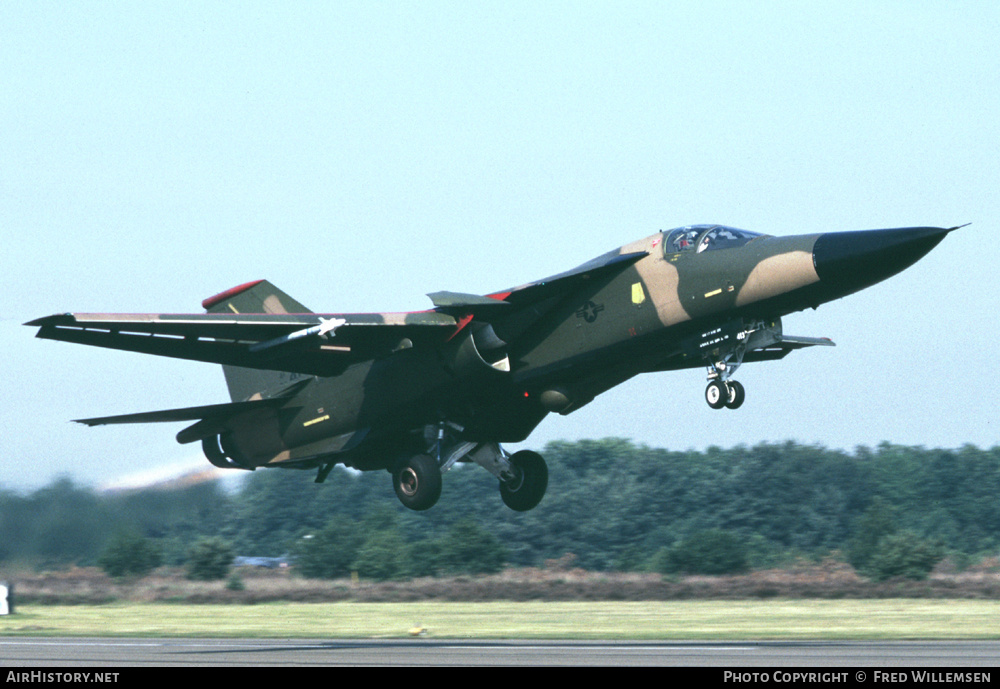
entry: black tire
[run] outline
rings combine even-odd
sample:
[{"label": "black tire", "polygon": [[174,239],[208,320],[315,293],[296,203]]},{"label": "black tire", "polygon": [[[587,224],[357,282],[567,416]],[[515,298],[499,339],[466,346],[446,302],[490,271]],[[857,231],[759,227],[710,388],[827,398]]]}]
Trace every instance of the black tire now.
[{"label": "black tire", "polygon": [[745,400],[745,389],[740,382],[732,380],[727,383],[730,393],[725,405],[728,409],[736,409],[740,407]]},{"label": "black tire", "polygon": [[726,383],[719,380],[714,380],[708,384],[705,393],[706,401],[712,409],[720,409],[724,407],[729,397],[729,391]]},{"label": "black tire", "polygon": [[501,481],[499,487],[502,500],[512,510],[522,512],[530,510],[537,506],[546,492],[548,480],[548,473],[547,466],[540,454],[531,451],[525,450],[518,452],[511,456],[509,460],[515,469],[516,477],[509,481]]},{"label": "black tire", "polygon": [[429,509],[435,505],[440,497],[442,488],[442,476],[437,462],[431,457],[427,455],[416,455],[399,463],[393,473],[393,483],[396,494],[402,504],[408,508],[417,511],[421,511]]}]

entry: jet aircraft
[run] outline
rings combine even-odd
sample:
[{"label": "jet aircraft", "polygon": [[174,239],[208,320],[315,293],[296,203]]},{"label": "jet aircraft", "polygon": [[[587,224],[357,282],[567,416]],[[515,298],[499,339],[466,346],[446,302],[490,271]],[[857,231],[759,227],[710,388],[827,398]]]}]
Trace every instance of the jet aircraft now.
[{"label": "jet aircraft", "polygon": [[338,463],[361,470],[389,470],[398,499],[414,511],[431,508],[441,495],[442,475],[457,462],[475,462],[497,477],[502,501],[513,510],[529,511],[543,499],[549,474],[542,456],[526,449],[510,455],[500,444],[524,441],[548,413],[568,414],[636,374],[705,367],[707,374],[706,402],[714,409],[738,409],[745,399],[745,388],[731,376],[743,363],[776,360],[799,348],[833,345],[829,339],[785,335],[781,317],[846,296],[896,274],[921,258],[954,229],[923,227],[774,237],[720,225],[694,225],[655,233],[552,277],[487,295],[440,292],[429,294],[433,309],[409,313],[316,314],[265,280],[240,285],[202,301],[207,313],[191,315],[66,313],[30,321],[42,338],[222,364],[232,402],[221,404],[78,420],[85,425],[194,421],[176,435],[180,443],[201,442],[206,458],[217,467],[251,470],[261,467],[312,469],[321,483]]}]

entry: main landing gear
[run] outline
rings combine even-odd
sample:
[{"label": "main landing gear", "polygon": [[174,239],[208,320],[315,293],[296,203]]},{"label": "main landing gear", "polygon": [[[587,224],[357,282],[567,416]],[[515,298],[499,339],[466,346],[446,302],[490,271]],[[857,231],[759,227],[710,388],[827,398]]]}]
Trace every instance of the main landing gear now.
[{"label": "main landing gear", "polygon": [[440,497],[442,489],[442,474],[447,471],[458,461],[475,462],[497,478],[501,499],[510,509],[521,512],[531,510],[539,504],[547,489],[548,473],[545,461],[538,453],[523,450],[510,455],[496,443],[478,443],[453,440],[443,423],[437,431],[437,438],[426,453],[402,458],[390,468],[395,492],[401,503],[412,510],[421,511],[432,508]]}]

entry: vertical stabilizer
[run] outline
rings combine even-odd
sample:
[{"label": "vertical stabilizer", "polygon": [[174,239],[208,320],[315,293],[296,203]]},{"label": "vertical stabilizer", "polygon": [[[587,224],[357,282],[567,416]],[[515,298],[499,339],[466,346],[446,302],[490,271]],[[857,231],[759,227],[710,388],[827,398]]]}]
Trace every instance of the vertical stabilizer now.
[{"label": "vertical stabilizer", "polygon": [[[259,280],[234,287],[219,294],[204,300],[202,305],[208,313],[266,314],[291,314],[312,313],[309,309],[286,294],[266,280]],[[295,374],[277,371],[270,371],[223,365],[223,369],[231,397],[234,402],[244,401],[259,393],[287,386]]]}]

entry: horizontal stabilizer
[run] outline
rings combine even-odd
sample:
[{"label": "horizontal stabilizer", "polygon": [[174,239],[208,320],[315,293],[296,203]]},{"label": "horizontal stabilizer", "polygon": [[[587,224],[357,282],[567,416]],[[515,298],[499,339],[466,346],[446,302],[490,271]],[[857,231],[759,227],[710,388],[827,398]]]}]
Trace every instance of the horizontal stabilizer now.
[{"label": "horizontal stabilizer", "polygon": [[281,406],[286,400],[279,398],[270,398],[261,400],[182,408],[76,420],[73,421],[93,427],[100,425],[169,422],[199,420],[227,417],[265,408]]}]

